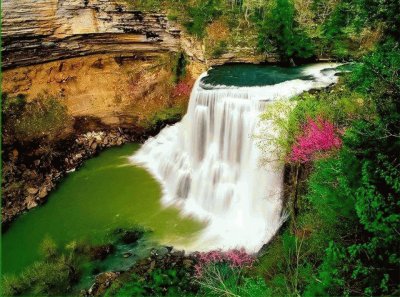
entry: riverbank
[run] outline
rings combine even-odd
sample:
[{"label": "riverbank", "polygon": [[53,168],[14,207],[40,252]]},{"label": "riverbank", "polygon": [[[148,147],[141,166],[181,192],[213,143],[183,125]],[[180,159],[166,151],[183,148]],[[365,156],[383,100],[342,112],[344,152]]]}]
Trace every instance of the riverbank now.
[{"label": "riverbank", "polygon": [[[35,280],[36,274],[32,272],[39,264],[41,268],[40,275],[47,275],[46,263],[61,265],[61,257],[76,259],[70,263],[78,274],[68,280],[73,286],[73,292],[90,289],[96,278],[103,279],[105,275],[118,274],[129,270],[139,261],[151,256],[154,248],[158,255],[171,252],[172,248],[167,248],[163,245],[171,247],[191,240],[202,227],[202,224],[181,215],[177,208],[163,206],[160,202],[161,190],[157,182],[143,168],[130,164],[128,159],[138,148],[140,144],[126,144],[121,146],[107,149],[94,158],[84,162],[79,170],[70,173],[54,191],[50,193],[47,203],[30,211],[17,219],[2,236],[3,259],[2,270],[5,280],[13,280],[12,275],[18,276],[22,283],[28,278],[40,286]],[[50,260],[43,256],[44,247],[56,246],[59,262],[52,256]],[[56,280],[55,289],[64,290],[63,285]],[[28,285],[21,290],[26,293],[36,285]],[[62,273],[63,269],[59,269],[55,274]]]},{"label": "riverbank", "polygon": [[54,190],[59,182],[70,172],[77,170],[85,160],[92,158],[105,149],[131,142],[143,143],[148,137],[156,135],[165,125],[175,123],[180,118],[171,118],[159,121],[153,126],[148,128],[135,127],[131,128],[113,128],[101,125],[90,119],[78,119],[74,125],[78,128],[67,137],[50,143],[35,141],[27,144],[15,143],[8,145],[3,145],[3,156],[2,165],[3,171],[2,188],[3,192],[2,209],[2,232],[6,231],[13,220],[17,218],[20,214],[46,202],[50,192]]}]

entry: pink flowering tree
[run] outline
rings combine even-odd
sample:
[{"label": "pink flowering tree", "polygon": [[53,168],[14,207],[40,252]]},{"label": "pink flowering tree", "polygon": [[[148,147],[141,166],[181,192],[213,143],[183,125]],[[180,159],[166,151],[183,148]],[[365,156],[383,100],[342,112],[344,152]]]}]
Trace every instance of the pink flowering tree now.
[{"label": "pink flowering tree", "polygon": [[290,161],[303,163],[322,157],[327,156],[331,151],[341,148],[342,143],[338,129],[329,121],[319,117],[315,120],[309,118],[303,127],[303,133],[298,136],[292,148],[289,158]]},{"label": "pink flowering tree", "polygon": [[180,97],[182,96],[187,97],[190,95],[192,87],[192,83],[189,81],[181,81],[176,85],[172,91],[172,95],[175,97]]},{"label": "pink flowering tree", "polygon": [[203,271],[208,265],[222,263],[228,264],[232,268],[248,268],[252,266],[254,262],[254,257],[246,253],[244,249],[239,250],[236,249],[225,252],[218,250],[208,252],[204,252],[196,253],[197,263],[195,267],[196,276],[199,278],[203,275]]}]

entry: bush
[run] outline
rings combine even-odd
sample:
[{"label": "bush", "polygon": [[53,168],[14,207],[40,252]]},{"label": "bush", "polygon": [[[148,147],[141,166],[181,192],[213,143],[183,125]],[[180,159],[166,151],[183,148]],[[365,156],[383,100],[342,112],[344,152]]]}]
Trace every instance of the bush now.
[{"label": "bush", "polygon": [[262,51],[268,51],[268,45],[271,44],[275,47],[279,55],[285,60],[296,58],[310,58],[315,54],[313,44],[308,36],[295,24],[295,8],[292,0],[276,0],[272,9],[268,11],[267,16],[262,23],[259,35],[259,49]]},{"label": "bush", "polygon": [[185,26],[189,33],[194,35],[200,38],[204,37],[206,26],[223,13],[219,5],[219,0],[207,0],[205,1],[199,1],[193,5],[188,6],[188,15],[190,20],[185,23]]},{"label": "bush", "polygon": [[55,98],[43,94],[31,102],[27,102],[25,96],[21,95],[14,97],[10,97],[6,94],[3,94],[2,99],[3,106],[2,111],[2,118],[4,142],[11,142],[15,140],[22,142],[45,138],[49,140],[52,140],[63,135],[66,130],[72,128],[72,119],[68,114],[66,108]]},{"label": "bush", "polygon": [[224,263],[228,265],[232,268],[250,268],[254,262],[254,258],[250,255],[245,252],[242,248],[241,250],[230,250],[225,252],[218,250],[207,252],[200,252],[196,254],[196,257],[198,262],[195,266],[197,276],[201,278],[203,269],[209,267],[207,266],[211,264]]},{"label": "bush", "polygon": [[58,296],[68,294],[71,290],[71,285],[76,282],[79,276],[78,265],[74,256],[74,245],[70,245],[71,248],[68,254],[62,254],[58,252],[54,242],[47,238],[42,245],[42,250],[44,253],[44,261],[37,262],[23,270],[23,272],[17,276],[13,275],[9,275],[3,276],[2,283],[2,290],[3,296],[31,295],[35,296],[52,295]]},{"label": "bush", "polygon": [[344,130],[352,121],[362,118],[370,118],[374,117],[374,105],[357,92],[350,91],[342,81],[329,92],[319,92],[314,94],[306,93],[299,96],[288,101],[278,101],[270,104],[260,118],[264,123],[266,128],[258,135],[256,135],[258,145],[262,151],[264,162],[268,162],[272,160],[278,160],[285,162],[290,159],[290,155],[297,141],[304,136],[304,127],[307,127],[310,120],[314,122],[320,118],[334,125],[334,135],[338,136],[337,133]]},{"label": "bush", "polygon": [[211,54],[212,58],[218,58],[222,56],[223,54],[227,52],[227,47],[228,45],[226,41],[219,41],[212,50]]},{"label": "bush", "polygon": [[339,149],[341,147],[342,143],[337,130],[333,125],[333,124],[319,117],[316,121],[308,118],[307,124],[303,126],[303,134],[299,135],[298,136],[292,148],[290,157],[290,161],[295,162],[306,162],[311,161],[317,158],[328,156],[331,151]]},{"label": "bush", "polygon": [[211,263],[205,266],[200,277],[197,281],[200,286],[199,296],[213,296],[217,297],[222,296],[232,296],[249,297],[258,296],[263,297],[272,296],[270,290],[268,290],[263,280],[259,278],[253,278],[246,276],[244,272],[241,268],[232,266],[225,262],[220,262],[216,263]]},{"label": "bush", "polygon": [[155,113],[148,121],[147,119],[145,126],[148,128],[154,128],[166,125],[167,124],[172,124],[180,120],[185,112],[183,108],[181,107],[173,107],[169,108],[166,108],[160,111]]},{"label": "bush", "polygon": [[193,296],[192,287],[190,283],[191,281],[186,273],[183,269],[176,268],[164,269],[157,268],[150,271],[145,275],[132,274],[129,280],[122,283],[121,282],[117,282],[106,292],[105,297],[109,297],[113,296],[118,297],[131,296],[135,296],[139,297],[143,296]]}]

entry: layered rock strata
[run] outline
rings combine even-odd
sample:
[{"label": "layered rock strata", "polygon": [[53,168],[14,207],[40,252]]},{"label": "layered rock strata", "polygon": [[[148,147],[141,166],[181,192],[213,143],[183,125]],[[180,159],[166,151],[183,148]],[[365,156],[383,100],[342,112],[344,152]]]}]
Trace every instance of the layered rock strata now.
[{"label": "layered rock strata", "polygon": [[42,63],[50,61],[93,54],[101,54],[108,53],[134,56],[157,52],[178,51],[180,46],[180,30],[170,25],[165,15],[157,13],[146,13],[128,8],[123,2],[103,0],[4,0],[2,4],[2,41],[3,69]]}]

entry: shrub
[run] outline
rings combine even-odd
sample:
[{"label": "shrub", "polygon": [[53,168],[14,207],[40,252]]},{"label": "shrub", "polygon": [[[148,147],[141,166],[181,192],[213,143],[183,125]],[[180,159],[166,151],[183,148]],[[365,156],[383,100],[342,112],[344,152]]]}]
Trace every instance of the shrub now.
[{"label": "shrub", "polygon": [[27,141],[44,137],[51,140],[61,135],[66,129],[71,127],[72,120],[68,114],[66,108],[55,98],[42,95],[33,101],[24,105],[23,109],[13,123],[16,138],[21,141]]},{"label": "shrub", "polygon": [[230,35],[230,31],[226,24],[226,20],[220,19],[213,22],[206,27],[207,36],[205,41],[206,45],[206,49],[208,53],[210,53],[211,57],[215,58],[219,57],[227,51],[228,39]]},{"label": "shrub", "polygon": [[295,8],[293,2],[290,0],[276,0],[273,8],[268,12],[267,17],[263,20],[259,34],[259,48],[262,52],[268,50],[268,45],[271,44],[275,45],[276,50],[281,56],[285,60],[293,58],[311,58],[314,54],[314,46],[310,39],[295,22]]},{"label": "shrub", "polygon": [[193,83],[192,85],[190,82],[185,81],[181,81],[176,85],[172,91],[172,96],[177,97],[182,97],[180,96],[188,97],[190,96],[192,88]]},{"label": "shrub", "polygon": [[155,113],[145,124],[146,128],[155,128],[166,125],[167,124],[172,124],[180,120],[182,117],[184,113],[184,109],[181,107],[172,107],[170,108],[166,108],[162,110]]},{"label": "shrub", "polygon": [[31,295],[35,296],[52,295],[64,295],[70,292],[72,284],[76,282],[79,276],[78,265],[74,256],[74,246],[73,244],[69,254],[61,254],[55,251],[57,250],[54,242],[47,238],[41,247],[45,257],[43,261],[37,262],[23,270],[21,274],[17,275],[3,276],[2,283],[2,290],[3,296]]},{"label": "shrub", "polygon": [[205,29],[207,25],[222,14],[222,10],[219,6],[219,1],[213,0],[208,0],[204,1],[198,1],[194,4],[188,7],[188,15],[190,20],[185,23],[185,26],[189,33],[194,35],[200,38],[203,38],[206,31]]},{"label": "shrub", "polygon": [[227,52],[227,47],[228,45],[226,41],[219,41],[212,49],[211,56],[214,58],[218,58],[222,56],[223,54]]},{"label": "shrub", "polygon": [[272,296],[270,291],[267,288],[264,281],[259,278],[253,278],[246,276],[241,268],[232,266],[225,262],[211,262],[204,267],[201,277],[196,280],[200,286],[199,296],[213,296],[217,297],[221,296],[250,297],[256,296],[263,297]]},{"label": "shrub", "polygon": [[224,252],[219,250],[207,252],[201,252],[196,254],[196,259],[197,257],[198,262],[195,266],[196,273],[198,277],[201,277],[203,268],[211,264],[222,263],[226,263],[232,268],[248,268],[252,266],[254,262],[254,257],[246,253],[244,249],[239,250],[231,250]]},{"label": "shrub", "polygon": [[132,274],[129,280],[123,283],[116,281],[106,293],[104,297],[117,296],[115,297],[134,296],[169,296],[173,297],[178,296],[192,296],[192,291],[191,281],[188,276],[187,271],[181,268],[176,268],[164,269],[156,268],[143,275]]},{"label": "shrub", "polygon": [[294,145],[293,145],[290,157],[290,161],[295,162],[307,162],[323,156],[328,156],[331,151],[339,149],[342,144],[342,142],[338,135],[338,131],[331,122],[318,117],[316,121],[310,118],[308,119],[307,124],[303,126],[304,133],[298,136]]}]

